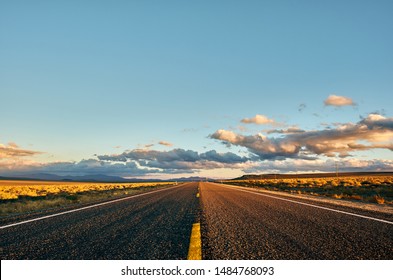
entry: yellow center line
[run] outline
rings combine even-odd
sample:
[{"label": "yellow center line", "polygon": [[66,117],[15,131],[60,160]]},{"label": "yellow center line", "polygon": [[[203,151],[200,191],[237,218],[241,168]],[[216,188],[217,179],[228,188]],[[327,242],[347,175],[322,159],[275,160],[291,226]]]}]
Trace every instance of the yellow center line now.
[{"label": "yellow center line", "polygon": [[190,260],[202,260],[201,238],[200,227],[200,223],[194,223],[192,227],[192,231],[191,233],[189,250],[187,259]]}]

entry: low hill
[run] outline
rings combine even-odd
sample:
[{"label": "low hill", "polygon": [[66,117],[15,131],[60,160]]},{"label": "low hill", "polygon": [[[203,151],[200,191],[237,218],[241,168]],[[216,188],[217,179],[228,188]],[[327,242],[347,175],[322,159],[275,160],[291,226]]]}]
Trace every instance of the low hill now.
[{"label": "low hill", "polygon": [[289,178],[287,179],[294,178],[312,178],[333,177],[337,177],[370,176],[393,176],[393,172],[341,172],[337,174],[335,173],[315,173],[293,174],[252,174],[244,175],[240,177],[232,179],[230,180],[249,180],[270,179],[284,179]]}]

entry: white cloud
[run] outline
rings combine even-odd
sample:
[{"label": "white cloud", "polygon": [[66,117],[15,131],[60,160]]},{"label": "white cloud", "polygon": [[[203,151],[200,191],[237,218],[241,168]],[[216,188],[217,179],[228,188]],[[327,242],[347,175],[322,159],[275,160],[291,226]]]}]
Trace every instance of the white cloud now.
[{"label": "white cloud", "polygon": [[324,102],[325,105],[328,106],[334,106],[338,107],[347,106],[352,106],[356,105],[352,99],[348,97],[334,95],[330,95]]},{"label": "white cloud", "polygon": [[42,152],[34,151],[30,150],[22,149],[16,144],[12,142],[7,144],[9,145],[0,144],[0,160],[2,159],[9,158],[13,158],[26,157],[33,156],[38,154],[42,154]]},{"label": "white cloud", "polygon": [[241,120],[242,123],[246,123],[248,124],[252,123],[257,124],[276,124],[275,120],[271,119],[270,119],[267,117],[266,116],[257,114],[257,115],[251,118],[245,118]]}]

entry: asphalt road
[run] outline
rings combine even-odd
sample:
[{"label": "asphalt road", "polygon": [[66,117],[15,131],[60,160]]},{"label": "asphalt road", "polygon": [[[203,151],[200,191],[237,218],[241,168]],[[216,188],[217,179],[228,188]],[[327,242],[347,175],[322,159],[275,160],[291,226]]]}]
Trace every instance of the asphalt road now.
[{"label": "asphalt road", "polygon": [[193,223],[198,213],[199,201],[196,197],[197,189],[197,184],[190,183],[160,191],[97,207],[18,225],[0,230],[0,259],[132,259],[187,259],[189,240]]},{"label": "asphalt road", "polygon": [[[384,221],[393,221],[393,216],[376,214],[369,212],[357,212],[357,210],[294,199],[277,196],[266,195],[230,186],[204,182],[185,184],[136,196],[131,198],[79,211],[0,229],[0,259],[186,259],[188,251],[192,226],[196,221],[201,223],[202,259],[393,259],[393,224]],[[331,209],[318,208],[299,203],[310,203]],[[363,217],[350,215],[344,212],[359,214]]]},{"label": "asphalt road", "polygon": [[[202,183],[200,188],[201,202],[203,211],[201,224],[203,251],[203,259],[330,259],[393,259],[393,224],[386,223],[310,206],[276,198],[270,195],[266,196],[258,194],[252,191],[216,184]],[[355,209],[346,209],[351,213],[356,213]],[[326,206],[333,209],[331,205]],[[389,217],[392,222],[393,217]]]}]

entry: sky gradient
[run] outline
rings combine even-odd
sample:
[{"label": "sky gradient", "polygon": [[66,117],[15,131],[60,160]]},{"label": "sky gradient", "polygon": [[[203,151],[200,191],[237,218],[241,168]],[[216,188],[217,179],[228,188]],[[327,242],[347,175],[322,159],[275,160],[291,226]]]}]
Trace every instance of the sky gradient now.
[{"label": "sky gradient", "polygon": [[67,175],[105,174],[127,177],[165,178],[186,176],[233,177],[248,173],[333,172],[337,161],[343,171],[393,171],[393,36],[393,1],[108,1],[0,1],[0,175],[20,175],[40,172]]}]

